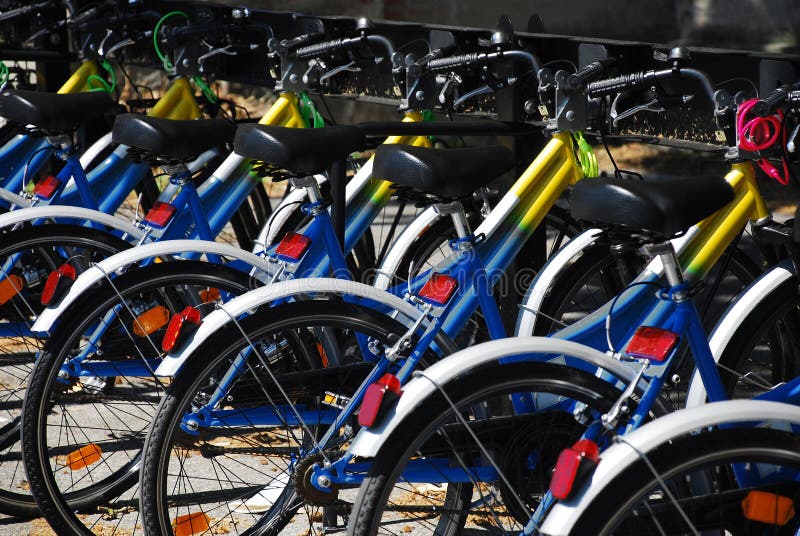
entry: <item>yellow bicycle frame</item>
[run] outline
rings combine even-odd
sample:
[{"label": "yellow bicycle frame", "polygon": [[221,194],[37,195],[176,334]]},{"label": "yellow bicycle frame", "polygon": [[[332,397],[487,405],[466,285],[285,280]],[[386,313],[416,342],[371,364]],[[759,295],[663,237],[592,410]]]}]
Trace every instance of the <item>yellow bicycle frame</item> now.
[{"label": "yellow bicycle frame", "polygon": [[744,227],[748,221],[756,222],[771,216],[756,184],[754,168],[751,162],[735,163],[724,179],[734,188],[735,196],[733,201],[686,232],[688,240],[679,255],[680,264],[684,267],[684,274],[687,280],[696,280],[704,277]]}]

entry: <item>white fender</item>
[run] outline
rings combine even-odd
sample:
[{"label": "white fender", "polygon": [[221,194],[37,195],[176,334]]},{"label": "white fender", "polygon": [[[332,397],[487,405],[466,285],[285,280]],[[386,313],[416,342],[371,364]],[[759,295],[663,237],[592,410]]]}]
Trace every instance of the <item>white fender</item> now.
[{"label": "white fender", "polygon": [[[393,295],[362,283],[332,278],[304,278],[278,282],[246,293],[220,306],[205,318],[198,329],[176,354],[165,356],[154,373],[158,376],[172,376],[176,374],[184,362],[207,338],[234,318],[265,304],[292,296],[310,294],[344,294],[366,299],[380,303],[401,314],[397,319],[409,325],[421,314],[413,305]],[[424,322],[421,329],[425,329],[426,325]]]},{"label": "white fender", "polygon": [[[404,418],[436,391],[435,383],[442,387],[467,370],[505,358],[527,354],[565,355],[578,358],[606,371],[626,382],[633,381],[635,374],[633,369],[599,351],[584,345],[564,340],[542,337],[519,337],[486,342],[453,354],[425,369],[424,376],[417,377],[403,386],[403,394],[398,401],[393,413],[380,426],[369,429],[362,429],[351,444],[350,453],[362,457],[374,457],[383,443]],[[639,385],[642,389],[646,388],[646,383],[642,380]]]},{"label": "white fender", "polygon": [[599,229],[594,228],[583,231],[571,239],[565,244],[552,256],[547,261],[545,265],[539,272],[530,286],[520,307],[516,327],[515,336],[531,336],[534,332],[536,320],[543,300],[552,287],[556,279],[559,275],[571,261],[576,256],[582,251],[593,245],[597,237],[603,232]]},{"label": "white fender", "polygon": [[119,253],[103,260],[82,273],[71,286],[68,292],[56,307],[45,309],[36,320],[31,329],[35,333],[45,334],[49,333],[59,316],[89,288],[99,281],[105,278],[105,274],[113,274],[119,270],[126,268],[143,260],[160,256],[179,255],[189,252],[194,252],[219,255],[243,261],[263,273],[269,273],[274,270],[275,265],[264,259],[246,251],[228,244],[208,241],[186,239],[157,242],[139,246]]},{"label": "white fender", "polygon": [[686,409],[666,415],[625,436],[625,442],[616,443],[603,453],[599,464],[591,477],[573,499],[557,503],[548,515],[540,529],[541,533],[550,536],[566,536],[572,534],[573,524],[595,497],[602,493],[614,492],[605,488],[611,481],[638,459],[636,451],[647,453],[662,444],[696,430],[725,423],[772,421],[800,425],[800,408],[789,404],[774,402],[750,400],[738,400],[708,404],[701,408]]},{"label": "white fender", "polygon": [[432,205],[418,215],[410,222],[395,240],[390,247],[386,256],[379,268],[373,285],[377,288],[384,290],[388,288],[393,276],[397,275],[400,277],[405,278],[407,274],[395,274],[401,260],[413,242],[419,238],[440,216]]},{"label": "white fender", "polygon": [[[516,331],[516,336],[528,336],[533,335],[537,314],[541,307],[542,302],[562,271],[578,253],[593,245],[597,237],[602,232],[598,229],[588,229],[574,237],[549,259],[532,284],[520,308]],[[671,241],[676,252],[680,254],[699,231],[699,227],[696,225],[688,229],[685,234]],[[651,260],[643,271],[637,276],[636,281],[650,278],[652,274],[661,275],[663,268],[660,258],[656,257]]]},{"label": "white fender", "polygon": [[[274,209],[272,214],[260,232],[258,237],[254,243],[254,252],[258,253],[273,244],[280,229],[295,209],[282,209],[293,203],[303,203],[306,198],[306,188],[297,188],[288,194],[286,198]],[[361,191],[371,178],[373,158],[370,158],[358,171],[354,177],[347,183],[345,195],[345,205],[351,203],[355,196]],[[323,174],[313,175],[320,186],[328,180]]]},{"label": "white fender", "polygon": [[[259,234],[254,243],[253,253],[258,253],[263,251],[274,243],[278,233],[294,211],[299,209],[301,203],[305,203],[307,196],[305,187],[294,189],[288,193],[280,203],[273,209],[272,213],[260,230]],[[327,178],[321,175],[314,175],[315,178],[320,185],[327,181]]]},{"label": "white fender", "polygon": [[[715,361],[719,360],[735,331],[749,313],[756,307],[758,303],[788,279],[796,277],[796,272],[791,261],[787,260],[778,264],[763,274],[746,288],[728,308],[714,328],[709,339],[709,345]],[[685,404],[686,407],[693,407],[705,404],[707,393],[696,368],[691,379]]]},{"label": "white fender", "polygon": [[91,163],[102,151],[112,143],[112,133],[110,132],[101,137],[83,152],[83,153],[79,158],[79,162],[84,170],[88,170]]},{"label": "white fender", "polygon": [[124,238],[131,242],[139,241],[144,235],[142,230],[119,218],[99,211],[78,207],[58,205],[50,205],[25,208],[6,213],[0,215],[0,228],[11,226],[26,222],[42,219],[69,219],[91,221],[122,232],[129,236]]}]

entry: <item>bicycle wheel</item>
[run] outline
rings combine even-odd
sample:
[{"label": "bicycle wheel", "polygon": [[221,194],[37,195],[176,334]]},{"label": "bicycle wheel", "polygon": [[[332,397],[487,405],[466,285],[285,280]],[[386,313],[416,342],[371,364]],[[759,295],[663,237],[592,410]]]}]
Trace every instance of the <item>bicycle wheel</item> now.
[{"label": "bicycle wheel", "polygon": [[[524,528],[549,485],[551,470],[561,450],[575,442],[586,428],[574,418],[571,410],[580,407],[585,415],[600,416],[617,398],[620,392],[609,384],[586,372],[550,363],[517,362],[512,364],[495,364],[468,371],[436,390],[406,416],[383,442],[359,491],[350,519],[348,534],[358,536],[381,534],[422,534],[455,535],[464,527],[496,534],[517,534]],[[511,401],[523,395],[533,401],[532,411],[512,412]],[[459,494],[464,498],[457,506],[454,496]]]},{"label": "bicycle wheel", "polygon": [[[623,534],[627,535],[672,534],[719,534],[742,535],[769,534],[796,534],[800,521],[795,514],[784,524],[768,523],[744,515],[743,501],[753,492],[780,495],[796,505],[800,495],[800,438],[786,431],[750,427],[707,431],[677,439],[644,454],[647,461],[642,457],[607,485],[608,492],[599,494],[583,513],[573,527],[573,534]],[[746,475],[750,480],[747,484],[739,485],[734,474]],[[768,512],[774,522],[776,512]]]},{"label": "bicycle wheel", "polygon": [[162,354],[161,343],[169,317],[190,305],[206,304],[249,291],[255,284],[247,274],[227,267],[198,261],[180,261],[156,264],[129,272],[113,280],[113,287],[107,280],[63,314],[65,319],[51,334],[31,377],[23,408],[23,451],[32,493],[51,525],[59,532],[134,533],[138,522],[136,498],[140,452],[145,434],[164,389],[164,379],[157,379],[151,373]]},{"label": "bicycle wheel", "polygon": [[37,354],[45,340],[31,335],[30,326],[44,307],[41,303],[41,295],[47,276],[67,261],[79,273],[91,264],[128,248],[130,244],[106,233],[77,226],[49,224],[9,232],[0,238],[0,285],[3,289],[3,302],[0,306],[0,423],[0,472],[3,476],[0,492],[0,513],[17,516],[38,516],[38,510],[28,489],[28,483],[22,466],[19,439],[19,422],[24,391]]},{"label": "bicycle wheel", "polygon": [[728,394],[734,398],[751,398],[769,390],[780,382],[787,381],[795,377],[800,366],[800,297],[796,278],[792,277],[782,283],[758,302],[738,325],[719,358],[719,371]]},{"label": "bicycle wheel", "polygon": [[[347,511],[347,489],[340,492],[338,500],[319,492],[304,480],[311,465],[322,457],[335,458],[335,450],[344,448],[358,426],[352,417],[320,447],[325,454],[308,454],[374,365],[363,360],[357,339],[363,337],[369,347],[389,345],[407,329],[395,319],[360,306],[332,300],[292,303],[263,311],[220,331],[195,352],[183,368],[194,373],[178,375],[159,408],[145,446],[141,481],[142,513],[147,534],[214,534],[223,532],[241,534],[280,534],[282,530],[306,532],[311,524]],[[454,346],[440,336],[436,342],[450,352]]]},{"label": "bicycle wheel", "polygon": [[[549,291],[540,308],[541,313],[537,320],[534,335],[548,335],[578,321],[605,304],[624,289],[645,268],[645,261],[635,250],[615,255],[610,252],[608,244],[601,243],[588,249],[562,272]],[[713,327],[727,307],[739,292],[759,276],[761,271],[745,252],[734,249],[728,260],[722,259],[705,278],[706,286],[693,298],[707,328]],[[720,270],[724,270],[724,275],[718,280]]]}]

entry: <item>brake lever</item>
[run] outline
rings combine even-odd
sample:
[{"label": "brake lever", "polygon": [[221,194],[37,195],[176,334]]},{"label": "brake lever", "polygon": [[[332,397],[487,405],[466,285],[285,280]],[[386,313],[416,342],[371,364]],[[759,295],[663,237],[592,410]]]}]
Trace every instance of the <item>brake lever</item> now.
[{"label": "brake lever", "polygon": [[340,66],[333,69],[320,76],[319,81],[321,83],[323,83],[327,80],[345,71],[350,72],[361,72],[361,67],[355,67],[356,61],[352,61],[345,65]]},{"label": "brake lever", "polygon": [[504,79],[498,79],[490,75],[488,77],[490,82],[485,85],[467,93],[458,99],[453,104],[453,109],[457,109],[462,104],[468,100],[478,96],[494,92],[500,89],[511,86],[517,82],[520,79],[512,76]]},{"label": "brake lever", "polygon": [[100,53],[102,57],[103,56],[107,58],[111,58],[115,52],[125,47],[134,45],[137,43],[131,38],[127,38],[112,46],[104,55],[101,51]]},{"label": "brake lever", "polygon": [[198,57],[197,61],[200,66],[203,66],[205,61],[214,56],[221,54],[227,55],[234,56],[238,55],[238,52],[234,50],[231,50],[232,45],[229,44],[224,47],[214,49],[210,47],[210,51],[209,52]]},{"label": "brake lever", "polygon": [[438,100],[441,104],[445,104],[447,100],[447,93],[453,85],[460,85],[463,80],[457,73],[451,72],[444,83],[440,92],[438,96]]},{"label": "brake lever", "polygon": [[456,100],[453,104],[453,109],[457,109],[466,101],[481,95],[493,93],[494,90],[489,85],[485,85],[467,93],[461,97]]},{"label": "brake lever", "polygon": [[626,118],[643,111],[658,113],[664,112],[665,108],[661,104],[657,98],[654,98],[649,102],[637,105],[626,110],[621,113],[617,112],[616,107],[618,102],[619,96],[612,101],[612,106],[609,115],[611,118],[613,127],[617,127],[618,123]]}]

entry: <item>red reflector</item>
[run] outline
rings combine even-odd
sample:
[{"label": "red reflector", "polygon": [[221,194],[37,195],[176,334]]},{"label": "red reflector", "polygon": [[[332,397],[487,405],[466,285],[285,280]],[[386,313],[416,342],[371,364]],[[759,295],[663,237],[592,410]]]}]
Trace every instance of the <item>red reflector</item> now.
[{"label": "red reflector", "polygon": [[163,339],[162,340],[162,350],[167,353],[179,346],[197,329],[201,322],[201,315],[198,309],[188,306],[178,314],[172,316]]},{"label": "red reflector", "polygon": [[661,362],[665,360],[678,343],[679,336],[675,333],[664,329],[655,327],[641,326],[635,332],[627,348],[627,353],[631,356],[642,359],[648,359],[652,361]]},{"label": "red reflector", "polygon": [[76,273],[74,268],[68,264],[63,264],[56,270],[50,273],[46,281],[41,297],[41,304],[45,306],[56,305],[66,293],[72,283],[76,278]]},{"label": "red reflector", "polygon": [[581,439],[571,447],[562,451],[557,461],[550,484],[550,491],[555,498],[561,500],[568,499],[577,485],[592,472],[599,460],[599,449],[596,443],[588,439]]},{"label": "red reflector", "polygon": [[158,200],[148,212],[144,219],[147,222],[152,225],[163,228],[167,225],[177,211],[176,207]]},{"label": "red reflector", "polygon": [[61,185],[61,182],[55,176],[50,175],[38,181],[34,188],[34,193],[39,196],[47,199],[51,198]]},{"label": "red reflector", "polygon": [[376,382],[368,386],[359,410],[358,421],[360,425],[368,428],[376,423],[383,412],[397,400],[401,396],[402,392],[400,382],[398,378],[392,374],[387,373]]},{"label": "red reflector", "polygon": [[419,293],[419,297],[425,302],[440,307],[445,305],[450,299],[458,286],[456,279],[446,275],[438,273],[434,273],[422,288]]},{"label": "red reflector", "polygon": [[301,234],[290,232],[286,234],[277,247],[276,252],[278,259],[287,262],[296,262],[300,260],[310,247],[311,243],[311,239]]}]

